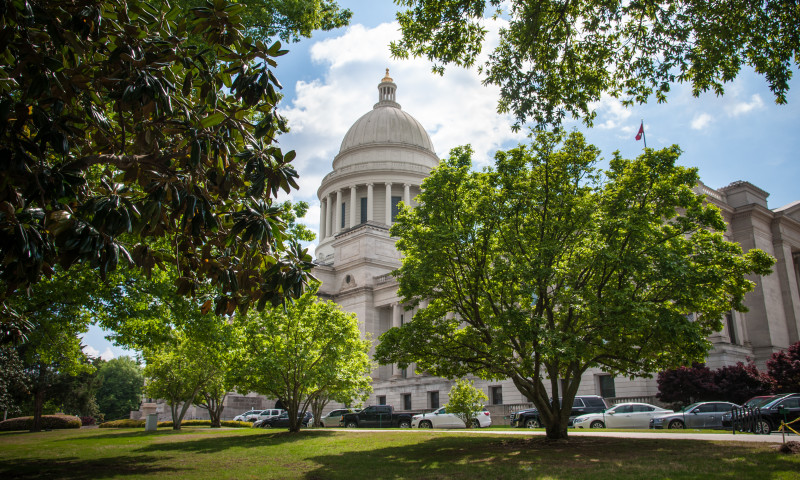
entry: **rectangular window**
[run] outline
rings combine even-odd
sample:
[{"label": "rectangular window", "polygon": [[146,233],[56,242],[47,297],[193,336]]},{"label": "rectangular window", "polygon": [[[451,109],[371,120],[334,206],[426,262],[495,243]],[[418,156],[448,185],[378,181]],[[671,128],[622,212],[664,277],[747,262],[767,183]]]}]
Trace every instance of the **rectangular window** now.
[{"label": "rectangular window", "polygon": [[386,405],[386,396],[380,395],[382,396],[377,396],[377,399],[378,405]]},{"label": "rectangular window", "polygon": [[407,411],[412,409],[411,396],[411,394],[402,394],[403,408]]},{"label": "rectangular window", "polygon": [[402,370],[401,368],[401,377],[404,378],[408,378],[407,375],[408,375],[407,368],[403,368]]},{"label": "rectangular window", "polygon": [[401,196],[392,196],[391,199],[391,210],[392,222],[395,222],[397,216],[399,212],[399,208],[398,205],[401,200]]},{"label": "rectangular window", "polygon": [[346,205],[346,202],[342,202],[341,207],[341,223],[340,228],[345,228]]},{"label": "rectangular window", "polygon": [[440,407],[439,400],[439,392],[437,391],[432,391],[430,392],[429,393],[429,408],[434,409],[436,409]]},{"label": "rectangular window", "polygon": [[600,394],[603,398],[612,398],[616,396],[615,389],[614,378],[610,375],[598,375],[598,383]]},{"label": "rectangular window", "polygon": [[503,405],[502,394],[502,386],[491,386],[490,389],[490,395],[491,403],[495,405]]},{"label": "rectangular window", "polygon": [[362,224],[367,222],[367,213],[368,209],[367,204],[367,199],[368,198],[364,197],[360,199],[360,205],[361,209],[360,216],[360,223]]},{"label": "rectangular window", "polygon": [[733,315],[731,311],[726,314],[726,323],[728,331],[729,338],[731,344],[737,344],[734,321]]},{"label": "rectangular window", "polygon": [[404,316],[402,313],[400,316],[400,325],[403,326],[404,324]]}]

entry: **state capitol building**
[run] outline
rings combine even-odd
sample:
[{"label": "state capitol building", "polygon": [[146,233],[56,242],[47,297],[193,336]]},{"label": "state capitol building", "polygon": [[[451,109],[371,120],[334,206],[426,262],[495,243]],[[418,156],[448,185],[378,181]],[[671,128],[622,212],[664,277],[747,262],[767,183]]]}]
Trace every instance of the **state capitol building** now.
[{"label": "state capitol building", "polygon": [[[332,171],[325,176],[317,192],[320,203],[320,226],[314,274],[322,282],[319,295],[358,315],[362,334],[375,341],[386,331],[412,319],[417,309],[407,310],[397,295],[398,284],[390,273],[402,264],[389,230],[397,214],[399,201],[413,207],[422,182],[439,161],[429,135],[418,121],[402,109],[396,98],[397,86],[387,74],[378,85],[378,102],[349,128],[332,163]],[[740,244],[744,251],[758,247],[778,259],[772,273],[766,277],[750,278],[757,284],[744,301],[750,312],[730,312],[724,320],[724,329],[710,336],[713,346],[706,362],[711,369],[752,358],[761,370],[772,354],[800,340],[800,201],[772,210],[767,207],[768,193],[747,182],[739,181],[716,191],[700,183],[695,190],[720,208],[728,226],[725,238]],[[395,365],[381,365],[372,372],[373,393],[365,404],[389,404],[400,410],[424,410],[437,408],[447,403],[447,395],[454,381],[414,371],[414,366],[401,370]],[[655,379],[614,378],[598,370],[590,370],[583,377],[578,395],[599,394],[611,402],[638,399],[654,402],[657,386]],[[496,422],[528,401],[510,381],[486,381],[474,378],[475,386],[487,394],[489,407]]]}]

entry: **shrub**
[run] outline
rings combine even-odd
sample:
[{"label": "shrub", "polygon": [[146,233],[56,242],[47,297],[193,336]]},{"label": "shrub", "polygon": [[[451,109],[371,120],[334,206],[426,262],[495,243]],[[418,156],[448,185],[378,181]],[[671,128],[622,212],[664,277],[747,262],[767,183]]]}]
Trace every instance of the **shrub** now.
[{"label": "shrub", "polygon": [[[42,429],[48,430],[53,429],[81,428],[81,420],[74,416],[64,415],[42,415]],[[0,422],[0,431],[27,430],[31,430],[33,426],[33,416],[19,417],[10,419]]]},{"label": "shrub", "polygon": [[238,421],[234,421],[230,420],[232,421],[221,421],[221,426],[227,427],[242,428],[248,428],[252,427],[252,423],[250,422]]},{"label": "shrub", "polygon": [[145,424],[145,420],[122,419],[113,421],[105,422],[100,425],[100,428],[144,428]]},{"label": "shrub", "polygon": [[95,418],[90,416],[81,416],[80,419],[82,425],[85,426],[95,425],[96,423]]}]

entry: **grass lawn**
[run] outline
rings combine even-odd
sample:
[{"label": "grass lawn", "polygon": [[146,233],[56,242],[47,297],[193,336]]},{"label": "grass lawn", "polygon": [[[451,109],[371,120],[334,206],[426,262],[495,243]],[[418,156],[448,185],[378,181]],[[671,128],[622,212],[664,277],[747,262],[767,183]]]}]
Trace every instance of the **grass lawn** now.
[{"label": "grass lawn", "polygon": [[210,479],[280,478],[333,479],[357,480],[438,478],[543,479],[589,478],[596,479],[635,479],[658,478],[681,479],[713,478],[732,479],[800,479],[800,455],[779,454],[774,445],[751,444],[695,440],[623,439],[573,436],[566,444],[547,443],[542,436],[513,436],[493,434],[489,431],[479,435],[429,431],[390,431],[371,433],[323,430],[307,430],[294,435],[282,430],[244,429],[212,429],[205,427],[185,427],[178,433],[166,428],[150,434],[140,429],[87,429],[29,433],[0,433],[0,478],[61,478],[65,479],[144,478]]}]

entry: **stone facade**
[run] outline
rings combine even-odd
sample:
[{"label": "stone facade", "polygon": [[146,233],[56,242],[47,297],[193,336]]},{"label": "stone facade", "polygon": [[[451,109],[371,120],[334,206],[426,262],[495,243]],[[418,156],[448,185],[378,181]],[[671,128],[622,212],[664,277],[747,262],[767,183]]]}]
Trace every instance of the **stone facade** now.
[{"label": "stone facade", "polygon": [[[314,275],[322,281],[320,296],[335,301],[346,310],[357,314],[363,335],[374,340],[393,326],[399,326],[414,316],[414,310],[405,310],[397,294],[397,283],[389,273],[400,266],[400,256],[389,232],[398,199],[412,206],[422,180],[438,162],[428,135],[414,118],[402,111],[395,98],[396,86],[387,74],[379,85],[379,102],[350,128],[333,163],[333,171],[325,177],[318,191],[321,207],[319,244]],[[734,312],[726,318],[724,330],[711,336],[713,347],[707,362],[711,369],[752,358],[761,369],[771,354],[797,341],[800,330],[800,201],[774,210],[768,209],[766,192],[746,182],[736,182],[717,191],[701,184],[696,189],[720,208],[729,227],[725,237],[742,245],[743,249],[760,248],[778,259],[773,275],[752,278],[757,288],[746,297],[747,313]],[[400,410],[426,411],[445,404],[453,381],[414,372],[413,366],[405,370],[389,365],[377,367],[372,373],[374,391],[366,404],[390,403]],[[611,400],[638,399],[653,401],[658,388],[655,379],[610,378],[598,369],[585,374],[578,394],[599,394]],[[476,386],[487,394],[495,423],[502,423],[502,416],[528,403],[510,381],[486,381],[474,379]]]}]

